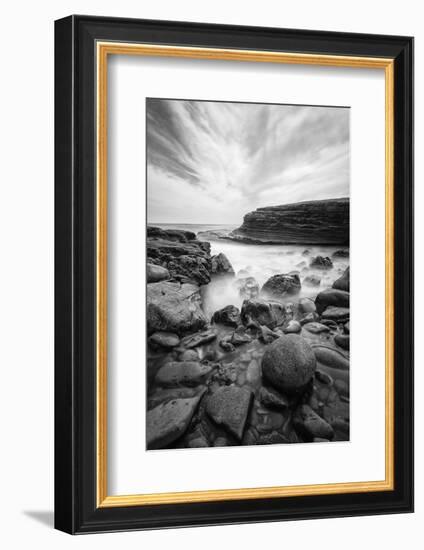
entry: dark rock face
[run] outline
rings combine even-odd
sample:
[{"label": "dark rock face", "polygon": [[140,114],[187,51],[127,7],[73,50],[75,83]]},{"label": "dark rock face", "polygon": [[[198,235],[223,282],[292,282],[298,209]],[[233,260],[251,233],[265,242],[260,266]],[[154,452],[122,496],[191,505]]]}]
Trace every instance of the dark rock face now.
[{"label": "dark rock face", "polygon": [[240,312],[238,308],[232,305],[229,305],[215,312],[212,318],[213,323],[224,324],[222,325],[237,327],[241,323]]},{"label": "dark rock face", "polygon": [[226,429],[240,441],[243,436],[244,429],[253,395],[251,391],[245,387],[241,388],[234,386],[222,386],[215,391],[212,395],[207,398],[206,406],[206,410],[208,414],[216,424],[221,425]]},{"label": "dark rock face", "polygon": [[333,284],[333,288],[336,289],[349,292],[350,288],[350,278],[349,267],[348,267],[340,278],[336,280]]},{"label": "dark rock face", "polygon": [[302,243],[309,244],[347,245],[349,241],[349,198],[343,198],[315,201],[310,201],[284,205],[260,208],[245,215],[242,226],[233,232],[230,237],[234,239],[249,242],[296,244]]},{"label": "dark rock face", "polygon": [[298,274],[277,274],[268,279],[262,288],[261,292],[271,297],[279,298],[283,298],[287,296],[295,295],[299,293],[301,289],[301,285],[300,280]]},{"label": "dark rock face", "polygon": [[183,282],[194,282],[200,285],[209,283],[211,279],[212,265],[212,261],[210,253],[210,243],[198,241],[194,233],[187,231],[173,230],[169,229],[165,231],[159,228],[149,226],[147,229],[147,255],[148,263],[167,269],[169,273],[169,277],[176,281]]},{"label": "dark rock face", "polygon": [[329,306],[349,308],[349,293],[345,291],[336,289],[326,289],[318,294],[315,300],[316,311],[320,314]]},{"label": "dark rock face", "polygon": [[234,270],[230,262],[224,253],[220,253],[211,257],[211,274],[225,274],[234,275]]},{"label": "dark rock face", "polygon": [[262,372],[266,379],[278,390],[289,393],[295,392],[305,387],[314,374],[316,366],[316,361],[314,353],[305,339],[298,335],[292,334],[282,336],[267,347],[262,359]]},{"label": "dark rock face", "polygon": [[175,333],[180,335],[189,332],[193,332],[203,329],[207,323],[207,319],[200,307],[200,300],[199,289],[196,285],[190,284],[182,284],[175,282],[164,281],[164,282],[151,283],[147,285],[147,324],[149,333],[151,334],[158,331]]}]

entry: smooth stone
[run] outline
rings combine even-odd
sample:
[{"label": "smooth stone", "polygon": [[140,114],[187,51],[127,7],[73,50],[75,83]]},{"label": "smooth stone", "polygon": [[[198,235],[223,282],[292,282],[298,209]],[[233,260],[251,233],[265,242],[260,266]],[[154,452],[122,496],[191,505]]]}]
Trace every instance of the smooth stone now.
[{"label": "smooth stone", "polygon": [[268,279],[261,289],[261,293],[265,294],[271,297],[282,298],[286,296],[297,295],[301,289],[301,282],[298,273],[291,273],[289,274],[277,274]]},{"label": "smooth stone", "polygon": [[321,315],[323,319],[327,320],[327,319],[340,322],[345,321],[349,319],[350,313],[349,308],[332,306],[328,306],[325,310]]},{"label": "smooth stone", "polygon": [[147,286],[147,325],[149,334],[156,332],[170,332],[179,334],[201,330],[207,324],[207,320],[203,312],[200,307],[200,301],[199,286],[187,283],[183,284],[165,281],[164,282],[150,283]]},{"label": "smooth stone", "polygon": [[184,387],[178,388],[158,388],[155,393],[148,397],[148,404],[147,408],[151,409],[157,406],[161,403],[176,399],[185,398],[189,398],[197,396],[204,391],[204,386],[199,386],[201,387],[191,388]]},{"label": "smooth stone", "polygon": [[319,321],[319,315],[315,312],[311,312],[302,317],[299,322],[302,326],[308,323],[311,323]]},{"label": "smooth stone", "polygon": [[286,334],[296,334],[300,333],[302,329],[301,325],[298,321],[292,320],[288,321],[283,327],[283,332]]},{"label": "smooth stone", "polygon": [[240,312],[238,308],[232,305],[229,305],[215,312],[212,318],[212,322],[219,324],[222,324],[226,326],[237,327],[241,322]]},{"label": "smooth stone", "polygon": [[350,284],[349,267],[344,271],[344,272],[342,276],[336,280],[333,284],[333,288],[336,289],[349,292],[350,288]]},{"label": "smooth stone", "polygon": [[230,262],[224,253],[220,253],[211,257],[211,274],[223,274],[234,275],[234,270]]},{"label": "smooth stone", "polygon": [[303,325],[303,328],[308,331],[314,334],[319,334],[324,332],[328,332],[330,331],[329,327],[321,323],[317,322],[310,322]]},{"label": "smooth stone", "polygon": [[207,330],[202,332],[201,332],[190,335],[182,339],[180,343],[181,346],[188,349],[194,348],[208,343],[216,339],[217,336],[216,333],[211,330]]},{"label": "smooth stone", "polygon": [[333,384],[333,380],[331,376],[328,374],[318,369],[317,369],[315,373],[315,376],[318,381],[324,384],[331,385]]},{"label": "smooth stone", "polygon": [[168,332],[156,332],[150,336],[149,341],[153,346],[157,346],[165,348],[172,348],[178,346],[180,342],[180,338],[177,334]]},{"label": "smooth stone", "polygon": [[234,386],[221,386],[211,395],[206,399],[206,412],[215,423],[222,426],[226,429],[240,441],[242,440],[244,430],[253,396],[252,392],[245,387],[241,388]]},{"label": "smooth stone", "polygon": [[185,350],[181,353],[179,354],[178,359],[181,361],[197,361],[199,360],[199,356],[197,350],[193,349],[188,349],[190,350]]},{"label": "smooth stone", "polygon": [[338,334],[334,336],[334,340],[336,344],[340,347],[345,350],[349,350],[350,346],[350,337],[351,336],[347,335]]},{"label": "smooth stone", "polygon": [[312,348],[317,360],[321,363],[335,369],[342,370],[349,370],[349,361],[344,354],[337,349],[329,346],[318,344],[314,344]]},{"label": "smooth stone", "polygon": [[264,325],[273,330],[277,326],[282,324],[286,319],[286,310],[284,306],[278,302],[268,301],[257,299],[253,300],[244,300],[241,310],[241,317],[242,321],[245,326],[252,326],[259,327],[260,325]]},{"label": "smooth stone", "polygon": [[315,312],[316,310],[315,302],[312,299],[308,298],[301,298],[298,304],[298,308],[299,312],[304,314],[311,313]]},{"label": "smooth stone", "polygon": [[149,263],[147,263],[146,267],[147,283],[151,283],[158,282],[169,279],[170,275],[169,271],[165,268],[161,266]]},{"label": "smooth stone", "polygon": [[263,343],[268,344],[272,342],[279,337],[278,335],[266,326],[262,325],[260,328],[260,333],[259,338]]},{"label": "smooth stone", "polygon": [[203,393],[195,397],[183,399],[176,399],[169,402],[161,404],[147,412],[146,421],[147,447],[150,449],[159,449],[167,446],[184,434],[189,424],[203,394]]},{"label": "smooth stone", "polygon": [[204,383],[209,374],[213,371],[214,367],[209,365],[191,361],[185,362],[170,362],[161,367],[157,373],[155,379],[157,385],[165,387],[192,386],[196,386]]},{"label": "smooth stone", "polygon": [[262,372],[266,379],[270,382],[272,386],[285,392],[295,392],[305,387],[314,374],[316,366],[316,361],[314,353],[306,340],[300,336],[295,334],[287,334],[279,338],[267,347],[262,359]]},{"label": "smooth stone", "polygon": [[320,314],[329,306],[348,308],[349,306],[349,293],[345,291],[336,289],[331,289],[331,288],[323,291],[318,294],[315,300],[315,303],[317,311]]},{"label": "smooth stone", "polygon": [[259,400],[267,407],[277,409],[285,409],[290,405],[287,399],[271,388],[261,387],[259,394]]},{"label": "smooth stone", "polygon": [[317,437],[329,440],[333,439],[334,435],[334,429],[308,405],[302,405],[297,408],[293,418],[293,423],[296,430],[302,435],[312,438],[312,439]]}]

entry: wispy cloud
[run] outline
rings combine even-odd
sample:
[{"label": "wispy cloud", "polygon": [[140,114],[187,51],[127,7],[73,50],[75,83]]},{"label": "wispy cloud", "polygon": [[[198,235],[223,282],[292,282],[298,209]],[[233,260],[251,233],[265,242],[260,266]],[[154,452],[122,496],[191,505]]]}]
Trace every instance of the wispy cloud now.
[{"label": "wispy cloud", "polygon": [[308,200],[347,196],[349,192],[349,109],[335,108],[195,101],[148,99],[146,108],[147,114],[148,222],[213,223],[241,223],[244,214],[259,207]]}]

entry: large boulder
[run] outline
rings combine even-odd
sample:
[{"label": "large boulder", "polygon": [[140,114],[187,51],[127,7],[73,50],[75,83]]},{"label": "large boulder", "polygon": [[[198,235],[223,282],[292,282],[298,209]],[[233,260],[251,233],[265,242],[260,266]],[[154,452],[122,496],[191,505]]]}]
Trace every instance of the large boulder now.
[{"label": "large boulder", "polygon": [[240,312],[238,308],[232,305],[229,305],[215,312],[212,318],[212,322],[223,325],[228,326],[237,327],[241,322]]},{"label": "large boulder", "polygon": [[230,262],[224,253],[220,253],[211,257],[211,274],[223,274],[234,275],[234,270]]},{"label": "large boulder", "polygon": [[336,280],[333,284],[333,288],[336,289],[349,292],[350,288],[350,281],[349,266],[344,272],[342,276]]},{"label": "large boulder", "polygon": [[262,371],[265,378],[278,390],[288,393],[294,393],[304,388],[311,379],[314,374],[316,366],[316,361],[314,353],[310,346],[305,339],[296,334],[288,334],[282,336],[269,345],[264,354],[262,360]]},{"label": "large boulder", "polygon": [[343,290],[339,290],[334,288],[332,289],[327,289],[323,291],[318,294],[315,300],[316,311],[320,314],[329,306],[332,306],[348,308],[350,300],[349,293]]},{"label": "large boulder", "polygon": [[268,296],[276,298],[284,298],[287,296],[297,295],[301,289],[301,283],[297,272],[292,274],[277,274],[268,279],[262,288],[261,293]]},{"label": "large boulder", "polygon": [[165,268],[161,266],[149,263],[147,263],[146,267],[147,283],[157,282],[169,279],[170,275],[169,271]]},{"label": "large boulder", "polygon": [[209,416],[216,424],[221,425],[240,441],[242,439],[244,430],[253,396],[251,390],[245,387],[229,386],[221,386],[211,395],[206,399],[206,411]]},{"label": "large boulder", "polygon": [[269,328],[273,329],[277,326],[282,325],[286,318],[286,314],[285,307],[278,302],[268,301],[257,299],[252,300],[244,300],[241,311],[241,317],[242,321],[245,326],[254,326],[258,327],[261,325],[265,325]]},{"label": "large boulder", "polygon": [[165,281],[163,282],[151,283],[147,285],[147,326],[149,335],[157,331],[176,333],[180,335],[189,332],[194,332],[200,330],[207,324],[207,320],[200,306],[200,298],[199,289],[196,285]]},{"label": "large boulder", "polygon": [[159,369],[155,378],[155,382],[158,386],[165,387],[175,387],[184,386],[193,387],[204,383],[215,367],[208,364],[205,364],[194,361],[186,361],[184,362],[169,362]]},{"label": "large boulder", "polygon": [[195,411],[203,394],[190,398],[176,399],[166,403],[162,403],[153,409],[147,412],[146,423],[146,427],[147,445],[148,449],[159,449],[167,446],[183,435],[189,425]]}]

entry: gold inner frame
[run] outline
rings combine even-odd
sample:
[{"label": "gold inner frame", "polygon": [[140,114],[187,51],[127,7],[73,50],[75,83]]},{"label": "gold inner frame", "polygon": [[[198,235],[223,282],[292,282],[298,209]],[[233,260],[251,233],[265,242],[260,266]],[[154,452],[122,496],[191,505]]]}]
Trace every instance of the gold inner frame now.
[{"label": "gold inner frame", "polygon": [[[394,490],[394,270],[394,60],[389,58],[379,58],[258,51],[246,50],[168,46],[145,44],[98,41],[96,45],[97,65],[97,245],[97,392],[97,507],[110,507],[249,499],[383,491]],[[385,480],[325,484],[208,490],[184,492],[139,494],[108,496],[107,487],[107,64],[109,55],[132,55],[162,57],[174,57],[239,61],[380,69],[385,70],[385,279],[386,327],[385,350]]]}]

